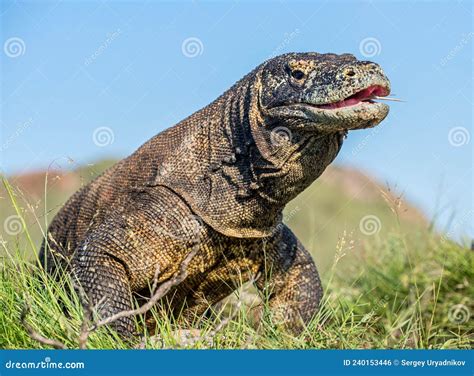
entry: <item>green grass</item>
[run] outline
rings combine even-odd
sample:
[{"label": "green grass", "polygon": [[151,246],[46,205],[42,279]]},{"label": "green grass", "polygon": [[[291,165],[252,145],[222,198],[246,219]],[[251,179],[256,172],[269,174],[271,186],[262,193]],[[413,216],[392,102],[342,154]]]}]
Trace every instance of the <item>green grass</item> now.
[{"label": "green grass", "polygon": [[[295,348],[471,348],[474,341],[473,328],[474,264],[474,252],[429,231],[420,225],[414,225],[401,219],[396,207],[384,206],[383,201],[367,202],[341,199],[342,195],[323,185],[317,188],[323,196],[310,201],[311,188],[289,207],[287,221],[311,251],[321,270],[325,294],[320,311],[303,334],[297,337],[292,336],[275,326],[267,316],[256,319],[255,310],[244,303],[230,322],[214,336],[211,342],[205,338],[235,305],[236,297],[227,300],[214,316],[196,327],[202,339],[193,344],[193,348],[257,348],[262,349]],[[42,217],[31,213],[32,204],[6,183],[5,195],[10,201],[8,216],[15,215],[21,222],[22,231],[2,242],[3,261],[0,268],[0,348],[41,348],[46,347],[30,337],[20,318],[27,301],[30,309],[26,317],[27,323],[43,336],[59,340],[71,348],[77,348],[83,313],[79,300],[67,282],[61,284],[50,279],[35,263],[38,235],[29,236],[30,223],[25,218]],[[147,347],[180,347],[185,346],[177,333],[179,326],[164,314],[154,311],[157,322],[156,333],[147,333],[140,318],[136,319],[136,327],[149,338],[153,334],[158,334],[160,341],[147,341]],[[104,327],[90,335],[87,348],[128,348],[133,345],[121,341],[116,334]],[[382,225],[381,230],[373,235],[360,234],[359,221],[364,214],[377,215]],[[313,202],[327,202],[329,212],[337,214],[330,223],[319,223],[320,218],[328,218],[323,209],[316,216]],[[245,291],[243,302],[256,301],[252,288]],[[311,241],[321,237],[325,250],[322,255]],[[45,218],[34,220],[35,231],[41,233],[41,223]],[[314,231],[313,226],[327,230]],[[261,307],[265,310],[266,302],[260,302]],[[69,315],[64,315],[63,306]]]},{"label": "green grass", "polygon": [[[377,244],[367,244],[363,262],[354,262],[340,270],[340,259],[348,256],[350,244],[346,239],[341,241],[332,269],[324,276],[325,296],[320,312],[301,336],[294,337],[278,329],[267,319],[262,319],[258,328],[248,306],[243,305],[232,321],[214,336],[211,346],[206,340],[196,342],[192,347],[199,348],[338,348],[471,348],[473,338],[472,319],[468,320],[460,314],[453,316],[455,307],[464,307],[472,313],[473,307],[469,297],[474,296],[472,283],[474,267],[472,251],[439,240],[433,236],[420,236],[405,242],[401,236],[393,236]],[[19,318],[27,300],[31,306],[26,321],[42,335],[62,341],[70,348],[77,347],[77,340],[82,320],[82,310],[76,295],[48,278],[41,269],[37,268],[19,254],[10,254],[10,260],[4,264],[0,273],[0,348],[41,348],[45,346],[30,338]],[[91,335],[88,348],[126,348],[132,346],[121,341],[114,333],[102,328]],[[155,311],[158,322],[157,331],[166,347],[180,347],[180,339],[175,335],[176,323]],[[219,316],[202,324],[199,329],[202,335],[210,332],[221,321]],[[70,317],[64,316],[61,304],[66,306]],[[137,318],[137,328],[145,328]],[[148,346],[161,348],[161,343]],[[234,304],[230,299],[228,305]]]}]

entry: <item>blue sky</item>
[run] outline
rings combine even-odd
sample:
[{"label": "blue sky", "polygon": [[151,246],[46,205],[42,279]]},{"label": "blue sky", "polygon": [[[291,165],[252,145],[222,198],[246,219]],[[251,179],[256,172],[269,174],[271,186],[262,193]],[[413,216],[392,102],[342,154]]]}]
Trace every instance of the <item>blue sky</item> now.
[{"label": "blue sky", "polygon": [[472,3],[455,1],[430,3],[414,2],[299,2],[286,0],[271,2],[133,2],[1,1],[1,71],[1,170],[8,174],[44,168],[54,162],[65,168],[93,161],[106,156],[120,157],[128,155],[149,138],[207,104],[262,61],[276,54],[292,51],[354,53],[358,58],[373,60],[381,65],[392,82],[392,92],[407,102],[391,104],[391,113],[381,128],[351,133],[336,161],[363,169],[402,193],[430,216],[437,216],[440,228],[448,226],[451,233],[473,235],[473,141]]}]

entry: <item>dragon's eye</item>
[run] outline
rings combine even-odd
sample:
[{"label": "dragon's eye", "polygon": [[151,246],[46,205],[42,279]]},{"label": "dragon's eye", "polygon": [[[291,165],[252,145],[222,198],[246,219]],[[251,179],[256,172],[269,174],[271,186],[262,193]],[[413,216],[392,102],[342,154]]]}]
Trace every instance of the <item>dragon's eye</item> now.
[{"label": "dragon's eye", "polygon": [[291,72],[291,76],[296,79],[299,80],[303,79],[305,77],[305,73],[303,71],[299,70],[294,70]]}]

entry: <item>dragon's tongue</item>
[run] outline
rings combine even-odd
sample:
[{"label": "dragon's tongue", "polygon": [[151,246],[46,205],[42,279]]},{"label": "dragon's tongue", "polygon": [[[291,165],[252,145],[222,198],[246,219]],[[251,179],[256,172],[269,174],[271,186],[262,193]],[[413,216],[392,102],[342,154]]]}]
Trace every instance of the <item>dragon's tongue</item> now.
[{"label": "dragon's tongue", "polygon": [[348,98],[348,99],[337,102],[332,103],[328,104],[320,105],[317,107],[324,109],[332,109],[350,106],[357,104],[362,100],[355,98]]},{"label": "dragon's tongue", "polygon": [[375,85],[362,90],[343,100],[337,102],[326,104],[320,105],[317,107],[324,109],[332,109],[350,106],[358,104],[362,101],[367,100],[374,96],[374,95],[378,96],[382,96],[387,95],[386,90],[379,86]]}]

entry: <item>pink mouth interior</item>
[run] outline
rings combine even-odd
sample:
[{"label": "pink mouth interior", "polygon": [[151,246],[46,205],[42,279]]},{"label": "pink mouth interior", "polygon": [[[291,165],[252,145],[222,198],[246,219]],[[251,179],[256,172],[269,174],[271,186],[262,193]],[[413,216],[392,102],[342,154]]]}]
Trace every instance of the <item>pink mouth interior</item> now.
[{"label": "pink mouth interior", "polygon": [[388,91],[384,87],[377,85],[374,85],[362,90],[340,101],[332,103],[320,105],[317,105],[318,108],[325,109],[333,109],[345,107],[352,106],[364,101],[368,101],[375,96],[384,96],[388,95]]}]

